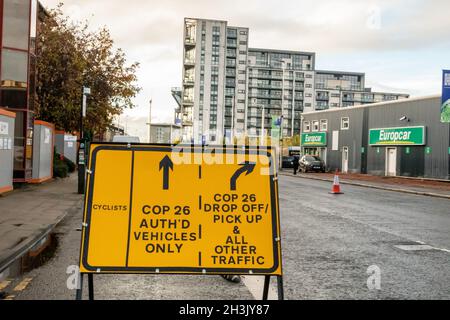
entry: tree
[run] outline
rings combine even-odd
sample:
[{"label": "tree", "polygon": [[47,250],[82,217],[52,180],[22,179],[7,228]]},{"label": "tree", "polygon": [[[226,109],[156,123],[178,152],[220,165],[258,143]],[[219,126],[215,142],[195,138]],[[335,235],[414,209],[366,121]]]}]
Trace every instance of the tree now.
[{"label": "tree", "polygon": [[38,99],[37,118],[56,124],[56,128],[71,132],[79,131],[80,112],[83,86],[91,87],[91,94],[88,98],[87,116],[85,120],[85,131],[95,134],[102,133],[112,122],[114,116],[121,114],[125,109],[134,107],[132,100],[141,89],[135,84],[137,80],[136,71],[139,65],[137,62],[127,66],[125,53],[120,49],[115,49],[109,32],[105,27],[96,31],[89,31],[87,21],[81,22],[74,22],[62,14],[62,3],[55,9],[49,10],[40,25],[37,43],[37,86],[36,90]]}]

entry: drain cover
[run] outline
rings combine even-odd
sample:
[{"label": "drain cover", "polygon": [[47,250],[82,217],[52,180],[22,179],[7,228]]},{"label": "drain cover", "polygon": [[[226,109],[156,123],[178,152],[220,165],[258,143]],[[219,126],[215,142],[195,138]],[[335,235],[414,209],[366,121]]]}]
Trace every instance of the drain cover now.
[{"label": "drain cover", "polygon": [[422,244],[418,244],[416,245],[395,245],[396,248],[407,251],[415,251],[428,250],[432,250],[435,248],[433,247],[428,245]]}]

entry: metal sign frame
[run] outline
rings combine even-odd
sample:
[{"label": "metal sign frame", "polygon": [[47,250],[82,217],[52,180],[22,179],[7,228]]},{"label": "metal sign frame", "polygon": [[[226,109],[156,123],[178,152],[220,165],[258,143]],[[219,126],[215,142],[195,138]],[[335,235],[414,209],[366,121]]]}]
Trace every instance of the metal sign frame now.
[{"label": "metal sign frame", "polygon": [[[102,150],[108,150],[132,152],[132,164],[134,160],[134,152],[170,152],[180,150],[191,153],[204,152],[213,149],[215,153],[253,155],[267,155],[270,163],[276,160],[270,147],[217,145],[211,146],[189,144],[185,145],[152,144],[130,143],[100,143],[94,142],[91,146],[96,148],[89,155],[89,166],[87,182],[85,188],[85,196],[82,233],[80,248],[80,264],[90,272],[80,274],[80,280],[81,284],[76,294],[76,299],[81,299],[82,293],[83,274],[88,274],[89,299],[94,299],[93,278],[93,273],[114,274],[191,274],[196,275],[229,274],[252,275],[265,275],[263,294],[263,300],[268,299],[268,290],[271,276],[277,276],[278,292],[278,298],[283,301],[284,297],[282,274],[282,258],[280,230],[279,202],[277,176],[275,165],[271,165],[268,177],[270,185],[271,222],[273,254],[273,267],[261,269],[253,268],[223,268],[189,267],[121,267],[117,266],[105,267],[90,266],[87,262],[87,258],[89,250],[89,236],[90,230],[89,226],[91,217],[97,153]],[[134,172],[132,172],[130,188],[130,194],[132,194],[133,178]],[[129,216],[131,220],[132,207],[129,208]],[[275,272],[279,269],[279,274]]]}]

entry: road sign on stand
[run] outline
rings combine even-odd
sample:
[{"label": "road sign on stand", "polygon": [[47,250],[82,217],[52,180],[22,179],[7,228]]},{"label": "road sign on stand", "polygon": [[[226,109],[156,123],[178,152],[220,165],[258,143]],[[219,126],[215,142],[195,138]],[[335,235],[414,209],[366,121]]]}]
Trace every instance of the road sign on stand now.
[{"label": "road sign on stand", "polygon": [[89,165],[80,259],[80,273],[158,273],[276,275],[282,276],[278,190],[275,161],[270,148],[183,146],[99,144],[93,143],[90,149]]}]

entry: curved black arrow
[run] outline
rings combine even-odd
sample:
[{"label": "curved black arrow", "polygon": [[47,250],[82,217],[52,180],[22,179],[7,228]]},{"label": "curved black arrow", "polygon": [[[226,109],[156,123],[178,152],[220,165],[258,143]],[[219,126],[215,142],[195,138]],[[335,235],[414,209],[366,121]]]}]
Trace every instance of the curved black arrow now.
[{"label": "curved black arrow", "polygon": [[254,169],[256,164],[254,163],[246,162],[239,165],[243,166],[237,170],[233,175],[230,180],[230,189],[233,191],[237,190],[236,189],[236,182],[239,177],[245,172],[246,172],[246,176],[247,175],[253,172]]},{"label": "curved black arrow", "polygon": [[169,157],[169,156],[166,155],[160,162],[159,166],[159,170],[164,169],[163,174],[163,190],[168,190],[169,188],[169,170],[170,168],[173,172],[173,163]]}]

